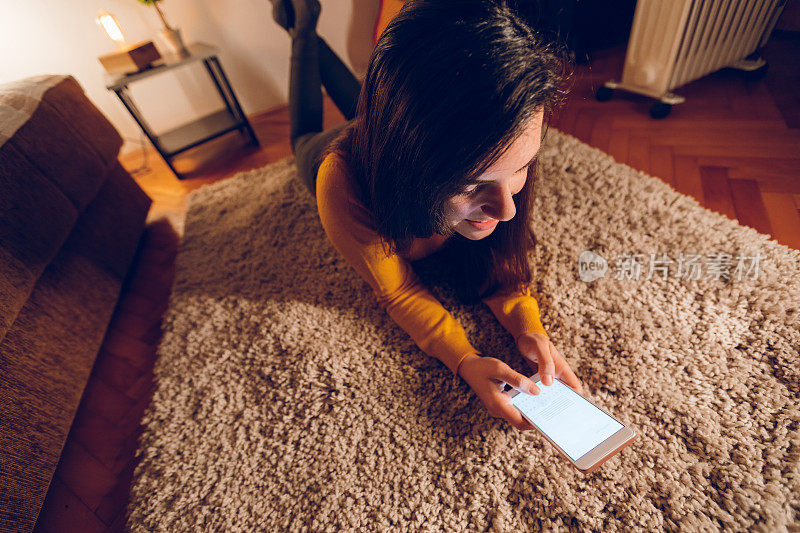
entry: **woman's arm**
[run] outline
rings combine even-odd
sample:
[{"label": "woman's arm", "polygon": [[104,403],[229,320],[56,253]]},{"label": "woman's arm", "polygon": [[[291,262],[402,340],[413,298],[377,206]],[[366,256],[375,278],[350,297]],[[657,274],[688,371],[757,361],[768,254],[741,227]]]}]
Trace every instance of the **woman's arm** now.
[{"label": "woman's arm", "polygon": [[335,156],[328,156],[320,167],[317,180],[317,204],[321,222],[329,239],[342,256],[371,287],[379,303],[399,326],[404,329],[425,353],[440,360],[456,375],[462,358],[477,351],[469,342],[463,328],[420,281],[410,264],[396,254],[387,255],[372,222],[370,213],[358,200],[342,162]]},{"label": "woman's arm", "polygon": [[552,342],[545,331],[540,319],[538,305],[527,286],[523,291],[499,294],[483,300],[490,308],[498,320],[513,337],[516,345],[521,354],[531,365],[535,364],[544,385],[548,386],[552,385],[554,377],[558,377],[565,383],[580,393],[584,392],[581,383],[559,351]]},{"label": "woman's arm", "polygon": [[540,318],[539,308],[536,299],[531,295],[530,288],[526,287],[523,291],[499,293],[487,298],[482,299],[505,329],[511,334],[516,342],[523,333],[539,333],[548,336]]}]

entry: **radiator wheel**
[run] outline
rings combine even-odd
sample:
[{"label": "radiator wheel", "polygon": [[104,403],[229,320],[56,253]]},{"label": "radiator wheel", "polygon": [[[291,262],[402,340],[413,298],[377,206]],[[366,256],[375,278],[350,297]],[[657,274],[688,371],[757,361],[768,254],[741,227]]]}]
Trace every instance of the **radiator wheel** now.
[{"label": "radiator wheel", "polygon": [[749,81],[758,81],[764,78],[766,75],[769,65],[770,64],[766,63],[758,68],[754,70],[748,71],[741,71],[741,75],[744,80]]},{"label": "radiator wheel", "polygon": [[597,101],[602,102],[607,101],[611,99],[613,95],[613,89],[605,86],[602,86],[597,89],[595,93],[595,97]]},{"label": "radiator wheel", "polygon": [[650,116],[655,119],[662,119],[666,117],[671,111],[672,106],[663,102],[658,101],[654,103],[650,108]]}]

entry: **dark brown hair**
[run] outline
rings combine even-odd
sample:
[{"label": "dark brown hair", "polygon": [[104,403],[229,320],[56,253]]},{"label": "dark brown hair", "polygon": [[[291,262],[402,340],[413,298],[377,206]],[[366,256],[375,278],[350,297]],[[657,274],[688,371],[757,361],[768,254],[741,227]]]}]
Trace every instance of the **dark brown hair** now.
[{"label": "dark brown hair", "polygon": [[564,83],[571,78],[564,48],[556,42],[547,42],[504,0],[409,0],[385,29],[373,51],[358,102],[356,115],[320,156],[320,161],[333,151],[342,157],[361,191],[361,200],[374,216],[375,229],[386,246],[387,253],[406,253],[415,238],[429,238],[435,233],[452,236],[439,254],[448,268],[447,277],[461,299],[470,303],[501,290],[514,290],[527,286],[532,280],[528,256],[537,242],[530,225],[534,185],[539,161],[529,167],[525,187],[514,197],[516,217],[500,225],[486,238],[473,241],[459,235],[446,223],[444,207],[448,199],[459,193],[490,167],[525,130],[532,116],[543,110],[546,123],[568,91]]}]

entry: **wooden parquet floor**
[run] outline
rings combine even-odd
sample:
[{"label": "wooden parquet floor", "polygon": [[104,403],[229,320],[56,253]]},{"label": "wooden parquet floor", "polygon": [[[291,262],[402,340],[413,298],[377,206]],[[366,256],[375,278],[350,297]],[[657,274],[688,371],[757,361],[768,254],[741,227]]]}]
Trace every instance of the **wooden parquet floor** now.
[{"label": "wooden parquet floor", "polygon": [[[619,79],[625,54],[624,46],[595,53],[590,64],[577,66],[574,88],[565,108],[553,119],[553,126],[611,154],[616,160],[659,177],[682,193],[693,196],[704,205],[774,237],[779,242],[800,250],[800,87],[800,40],[796,34],[774,35],[763,52],[771,67],[763,81],[744,81],[736,72],[720,71],[674,91],[687,98],[665,120],[655,121],[647,113],[651,102],[642,96],[618,95],[603,104],[594,100],[594,89],[608,79]],[[36,531],[78,532],[121,531],[133,473],[141,417],[152,396],[154,353],[161,336],[161,319],[170,291],[179,236],[173,228],[180,228],[187,193],[195,188],[290,156],[288,110],[284,106],[250,117],[263,146],[259,148],[244,147],[243,139],[233,133],[187,152],[175,164],[192,177],[179,182],[152,150],[148,156],[150,170],[137,174],[137,181],[154,200],[146,231],[91,376],[37,524]],[[330,127],[344,120],[326,96],[325,103],[325,127]],[[121,158],[124,165],[132,171],[143,163],[140,152]]]}]

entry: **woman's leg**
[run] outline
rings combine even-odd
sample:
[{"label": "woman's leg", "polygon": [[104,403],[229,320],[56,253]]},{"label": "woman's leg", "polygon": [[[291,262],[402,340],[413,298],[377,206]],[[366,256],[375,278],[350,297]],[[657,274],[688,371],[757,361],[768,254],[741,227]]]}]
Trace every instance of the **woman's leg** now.
[{"label": "woman's leg", "polygon": [[323,127],[323,114],[318,37],[316,33],[316,25],[321,7],[318,0],[271,0],[273,7],[272,13],[274,20],[290,34],[291,41],[289,91],[290,139],[293,154],[299,138],[310,133],[321,132]]},{"label": "woman's leg", "polygon": [[323,110],[321,80],[319,65],[318,37],[313,27],[305,29],[295,29],[292,35],[290,67],[289,93],[290,136],[293,153],[295,151],[297,139],[306,134],[316,132],[321,132],[323,128]]},{"label": "woman's leg", "polygon": [[[354,115],[360,84],[341,61],[316,33],[315,29],[320,7],[317,0],[273,0],[273,15],[277,23],[287,30],[292,38],[289,91],[290,140],[298,171],[298,176],[315,197],[316,173],[319,165],[318,156],[344,125],[323,132],[323,113],[321,84],[323,80],[330,81],[333,93],[329,90],[329,94],[345,116],[349,119]],[[322,68],[322,58],[326,64]]]},{"label": "woman's leg", "polygon": [[345,123],[338,126],[326,130],[322,132],[314,132],[306,134],[297,139],[295,153],[295,160],[298,176],[313,196],[316,197],[316,183],[317,173],[321,162],[318,159],[321,153],[346,125]]},{"label": "woman's leg", "polygon": [[[347,120],[351,120],[355,115],[357,102],[361,87],[358,80],[322,37],[317,34],[316,38],[318,46],[317,53],[317,61],[321,82],[328,94]],[[295,25],[295,7],[291,0],[271,0],[273,4],[273,16],[277,23],[291,34]],[[298,7],[309,11],[307,0],[297,0]],[[313,27],[315,33],[315,21]]]},{"label": "woman's leg", "polygon": [[318,36],[320,69],[322,82],[328,94],[348,121],[355,117],[358,98],[362,85],[349,69],[321,37]]}]

